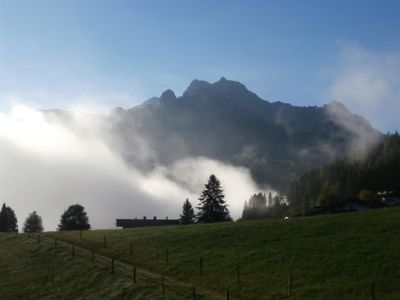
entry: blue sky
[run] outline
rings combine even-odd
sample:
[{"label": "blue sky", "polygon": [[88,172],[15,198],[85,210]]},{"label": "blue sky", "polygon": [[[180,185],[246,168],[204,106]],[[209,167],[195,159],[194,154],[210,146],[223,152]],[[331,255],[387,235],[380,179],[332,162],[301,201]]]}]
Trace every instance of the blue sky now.
[{"label": "blue sky", "polygon": [[368,118],[374,126],[385,132],[399,129],[400,97],[400,1],[284,1],[98,1],[11,1],[0,0],[0,111],[7,111],[11,105],[20,102],[40,108],[52,108],[91,107],[104,112],[114,106],[131,107],[171,87],[179,96],[194,78],[215,81],[222,76],[239,81],[263,98],[272,101],[283,101],[298,105],[321,105],[334,99],[345,103],[352,111]]}]

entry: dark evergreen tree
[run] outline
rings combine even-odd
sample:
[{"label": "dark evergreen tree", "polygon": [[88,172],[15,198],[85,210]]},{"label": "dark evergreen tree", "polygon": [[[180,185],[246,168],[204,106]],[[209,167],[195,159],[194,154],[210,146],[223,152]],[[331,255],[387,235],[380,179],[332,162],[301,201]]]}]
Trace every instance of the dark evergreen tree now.
[{"label": "dark evergreen tree", "polygon": [[244,207],[242,213],[241,220],[246,220],[250,219],[250,210],[247,200],[246,200],[244,204]]},{"label": "dark evergreen tree", "polygon": [[66,230],[86,230],[90,229],[90,226],[87,214],[85,211],[84,207],[78,204],[76,204],[68,207],[68,209],[63,213],[61,217],[59,226],[59,230],[63,231]]},{"label": "dark evergreen tree", "polygon": [[269,216],[272,218],[281,218],[286,216],[288,211],[289,207],[287,204],[287,201],[285,197],[279,194],[278,194],[273,197],[273,205],[268,209],[269,213]]},{"label": "dark evergreen tree", "polygon": [[273,199],[271,191],[270,193],[269,191],[268,198],[267,206],[270,207],[273,205]]},{"label": "dark evergreen tree", "polygon": [[24,229],[23,227],[24,232],[28,233],[37,232],[41,232],[43,231],[42,218],[35,212],[37,211],[33,211],[26,219],[24,225]]},{"label": "dark evergreen tree", "polygon": [[220,182],[215,175],[211,175],[199,199],[200,202],[199,211],[197,215],[197,221],[200,223],[207,223],[216,222],[231,221],[227,205],[224,199],[225,197],[222,190]]},{"label": "dark evergreen tree", "polygon": [[193,208],[191,204],[187,198],[183,205],[182,213],[180,216],[180,220],[181,224],[193,224],[195,221],[195,216]]},{"label": "dark evergreen tree", "polygon": [[11,232],[16,231],[18,230],[17,223],[17,219],[16,217],[13,209],[9,207],[8,207],[4,202],[1,210],[0,213],[0,232]]},{"label": "dark evergreen tree", "polygon": [[267,210],[267,199],[265,194],[259,193],[260,194],[256,194],[252,195],[248,202],[246,200],[242,216],[242,220],[259,219],[266,218],[268,213]]}]

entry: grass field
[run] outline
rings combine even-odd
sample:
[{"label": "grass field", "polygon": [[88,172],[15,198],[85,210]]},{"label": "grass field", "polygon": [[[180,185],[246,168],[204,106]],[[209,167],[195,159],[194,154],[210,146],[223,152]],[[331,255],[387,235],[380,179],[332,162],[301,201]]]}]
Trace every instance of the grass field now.
[{"label": "grass field", "polygon": [[160,292],[147,282],[137,282],[134,287],[129,277],[119,274],[111,275],[109,267],[98,263],[93,265],[88,259],[80,258],[78,253],[73,260],[68,249],[59,245],[57,251],[51,246],[43,241],[39,244],[20,235],[17,237],[13,234],[0,234],[0,299],[10,299],[14,300],[29,299],[91,299],[95,300],[102,299],[162,299]]},{"label": "grass field", "polygon": [[[226,290],[230,291],[230,299],[287,299],[289,273],[291,278],[291,299],[372,299],[372,290],[374,285],[376,299],[400,299],[400,208],[394,208],[365,212],[285,220],[267,220],[205,225],[176,226],[122,230],[100,230],[83,232],[81,241],[79,232],[47,233],[41,235],[42,241],[40,245],[36,241],[20,234],[17,238],[11,234],[1,236],[0,254],[1,258],[0,269],[4,275],[5,270],[10,273],[5,281],[1,279],[2,295],[8,295],[13,299],[24,299],[24,295],[37,295],[36,299],[75,299],[79,296],[83,299],[162,299],[161,276],[165,276],[165,299],[192,299],[192,286],[202,295],[199,299],[225,299]],[[53,244],[54,238],[77,245],[75,259],[71,258],[71,245],[59,243],[57,250]],[[83,252],[80,247],[105,256],[96,264],[92,265],[90,252]],[[130,268],[134,265],[138,268],[137,283],[133,284]],[[116,258],[116,270],[113,276],[110,271],[110,257]],[[202,273],[200,276],[200,259],[202,259]],[[104,248],[104,235],[107,240]]]}]

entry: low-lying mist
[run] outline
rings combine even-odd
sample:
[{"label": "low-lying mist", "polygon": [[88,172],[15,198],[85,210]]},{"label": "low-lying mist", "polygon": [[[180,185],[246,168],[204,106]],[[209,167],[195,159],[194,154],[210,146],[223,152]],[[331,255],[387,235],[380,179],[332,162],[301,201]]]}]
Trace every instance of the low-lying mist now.
[{"label": "low-lying mist", "polygon": [[92,228],[112,228],[116,218],[129,218],[147,216],[178,218],[184,201],[188,197],[193,206],[197,206],[199,196],[210,174],[215,174],[221,181],[231,214],[235,219],[240,216],[244,202],[254,193],[262,191],[253,181],[247,169],[230,165],[203,157],[184,158],[168,166],[157,164],[152,170],[144,172],[132,166],[128,166],[120,156],[112,151],[104,139],[102,117],[71,113],[71,126],[67,125],[55,114],[41,112],[22,105],[16,105],[8,114],[0,114],[0,202],[4,202],[15,210],[20,230],[27,215],[34,210],[42,216],[45,230],[56,230],[61,213],[71,204],[79,203],[86,207]]}]

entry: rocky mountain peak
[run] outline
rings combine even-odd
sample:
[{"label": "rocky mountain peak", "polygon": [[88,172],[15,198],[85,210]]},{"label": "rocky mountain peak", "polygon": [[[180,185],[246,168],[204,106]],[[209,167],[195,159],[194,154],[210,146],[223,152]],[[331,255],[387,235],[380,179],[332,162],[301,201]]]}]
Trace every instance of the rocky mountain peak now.
[{"label": "rocky mountain peak", "polygon": [[201,80],[194,79],[190,84],[186,90],[184,91],[183,96],[190,97],[198,95],[203,93],[210,89],[211,85],[209,82]]},{"label": "rocky mountain peak", "polygon": [[162,94],[160,98],[161,101],[173,101],[177,100],[177,98],[175,94],[171,89],[166,89],[168,90],[165,90]]}]

